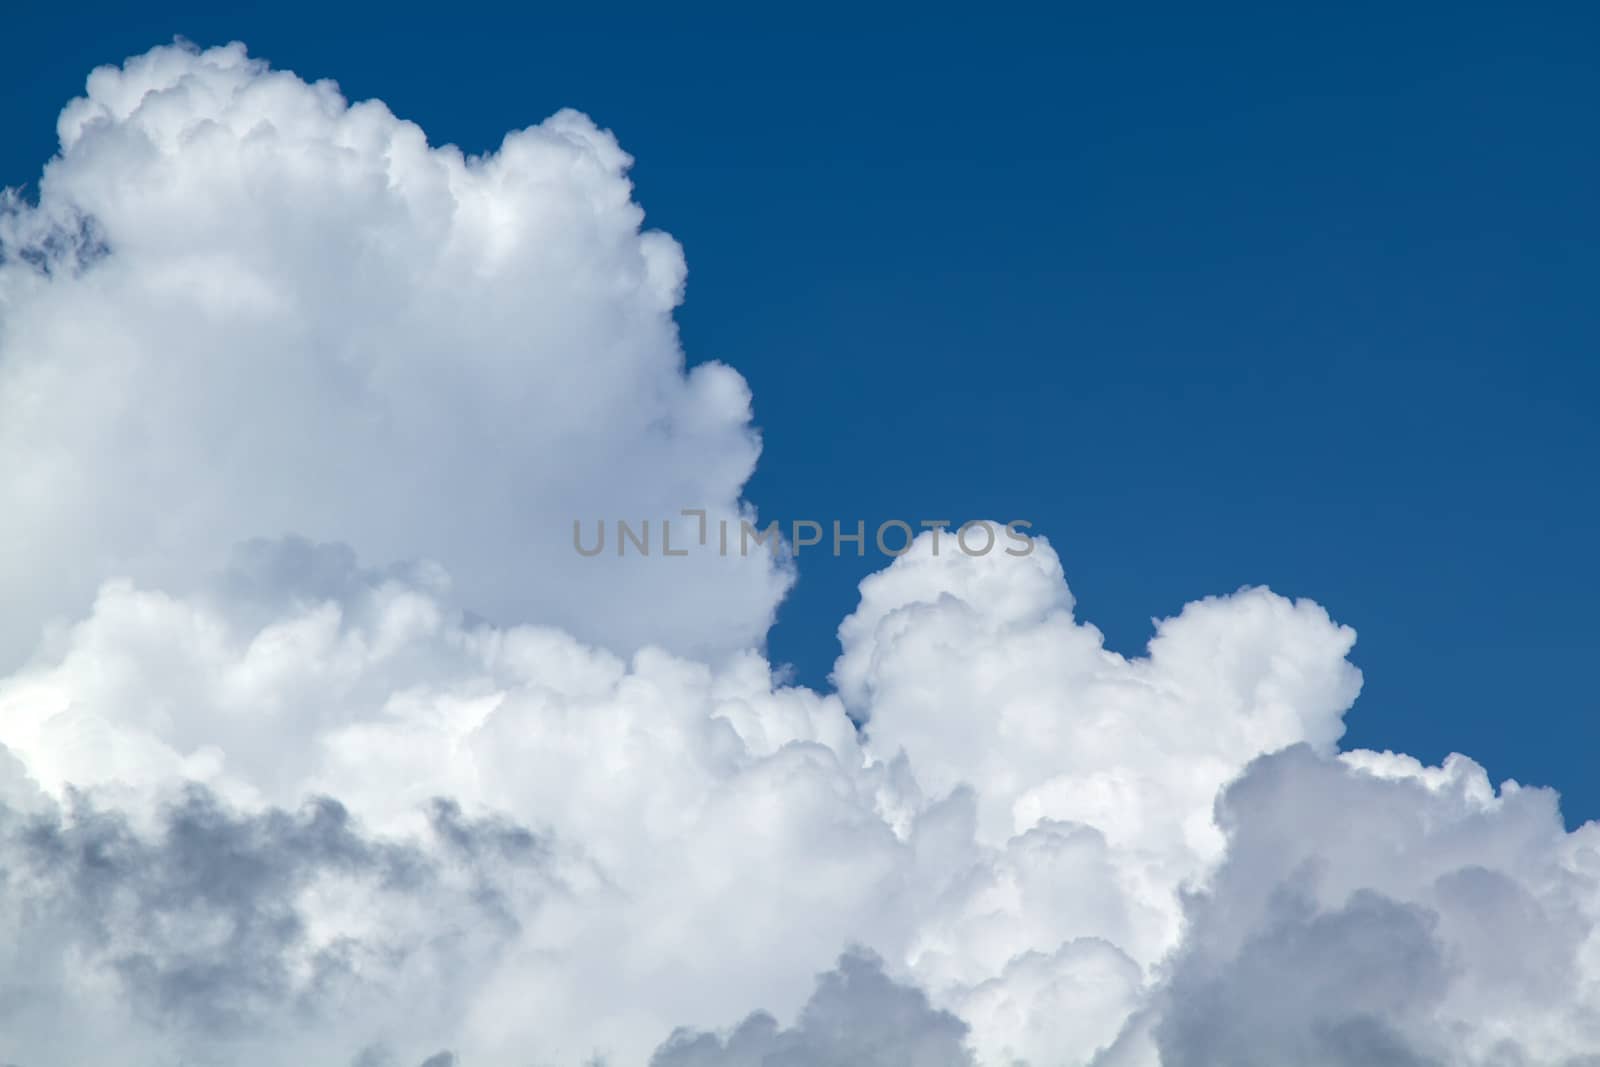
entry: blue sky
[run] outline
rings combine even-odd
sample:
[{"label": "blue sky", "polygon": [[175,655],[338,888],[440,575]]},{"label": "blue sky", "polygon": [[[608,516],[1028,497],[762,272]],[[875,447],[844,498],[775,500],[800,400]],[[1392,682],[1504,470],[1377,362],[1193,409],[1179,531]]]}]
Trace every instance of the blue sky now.
[{"label": "blue sky", "polygon": [[[639,159],[633,175],[650,220],[684,243],[691,277],[680,320],[691,359],[725,359],[750,380],[767,445],[748,496],[774,518],[1026,517],[1059,548],[1081,610],[1120,652],[1138,652],[1155,617],[1198,597],[1256,583],[1318,601],[1361,634],[1354,658],[1367,677],[1346,744],[1405,750],[1430,761],[1459,749],[1501,776],[1560,787],[1569,822],[1600,815],[1596,692],[1600,426],[1600,312],[1591,294],[1600,256],[1593,13],[1456,7],[1204,13],[1174,8],[969,21],[792,14],[672,20],[613,7],[590,21],[540,12],[246,5],[229,13],[81,6],[11,17],[0,57],[6,104],[0,183],[30,182],[53,148],[54,116],[91,69],[183,34],[203,45],[243,38],[255,53],[308,77],[334,76],[351,98],[377,96],[438,138],[478,151],[563,105],[587,111]],[[829,636],[874,560],[812,558],[784,608],[770,646],[806,682],[821,683],[838,649]]]}]

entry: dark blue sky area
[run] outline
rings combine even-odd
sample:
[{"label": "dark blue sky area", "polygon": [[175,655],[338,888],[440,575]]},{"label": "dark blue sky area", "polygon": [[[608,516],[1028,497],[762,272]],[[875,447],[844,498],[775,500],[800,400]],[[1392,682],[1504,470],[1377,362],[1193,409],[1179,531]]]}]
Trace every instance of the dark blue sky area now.
[{"label": "dark blue sky area", "polygon": [[[769,5],[759,14],[677,20],[610,4],[592,19],[550,15],[536,7],[271,5],[152,10],[82,4],[8,15],[0,62],[6,104],[0,182],[31,181],[52,149],[54,116],[92,67],[183,35],[205,45],[238,38],[278,66],[337,79],[352,98],[376,96],[441,140],[479,151],[563,105],[588,111],[634,154],[640,202],[686,246],[691,278],[681,321],[691,359],[724,358],[750,378],[767,446],[750,494],[768,516],[783,518],[1028,518],[1060,548],[1081,609],[1125,653],[1142,649],[1151,620],[1196,597],[1256,583],[1319,601],[1356,630],[1367,687],[1350,719],[1349,744],[1403,749],[1431,761],[1464,750],[1499,776],[1559,786],[1570,819],[1600,816],[1600,696],[1596,696],[1600,437],[1600,125],[1600,8],[1502,5],[1269,7],[1121,6],[1032,15],[874,17]],[[823,683],[866,561],[812,558],[771,640],[806,682]]]}]

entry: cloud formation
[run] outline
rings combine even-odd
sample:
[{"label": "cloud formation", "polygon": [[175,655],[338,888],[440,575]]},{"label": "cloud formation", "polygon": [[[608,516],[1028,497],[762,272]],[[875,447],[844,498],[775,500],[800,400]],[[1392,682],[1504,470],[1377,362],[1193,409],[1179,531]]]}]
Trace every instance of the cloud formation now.
[{"label": "cloud formation", "polygon": [[1193,901],[1187,933],[1152,1032],[1164,1067],[1217,1063],[1593,1065],[1600,1026],[1600,824],[1566,833],[1553,792],[1507,783],[1495,790],[1481,767],[1459,755],[1432,769],[1407,758],[1356,751],[1331,760],[1297,747],[1263,758],[1225,792],[1219,808],[1230,846],[1208,894]]},{"label": "cloud formation", "polygon": [[895,1067],[904,1063],[925,1067],[971,1067],[973,1061],[963,1042],[967,1029],[954,1015],[932,1009],[921,991],[894,983],[884,974],[880,961],[866,953],[854,951],[843,954],[836,969],[820,977],[815,993],[801,1011],[795,1027],[784,1029],[767,1013],[754,1013],[724,1038],[712,1033],[678,1032],[652,1056],[649,1067],[729,1067],[803,1065],[818,1067]]},{"label": "cloud formation", "polygon": [[671,312],[682,297],[686,267],[678,244],[644,223],[625,173],[631,161],[609,134],[573,111],[508,135],[497,151],[477,158],[428,143],[422,130],[373,101],[348,105],[331,82],[307,84],[232,47],[213,49],[164,48],[95,73],[58,121],[60,152],[38,181],[36,206],[14,198],[0,216],[0,499],[27,521],[0,524],[0,582],[9,608],[0,624],[0,665],[15,666],[41,620],[75,617],[110,575],[184,590],[222,564],[236,541],[289,534],[352,544],[369,560],[445,560],[462,597],[485,616],[512,622],[534,617],[626,651],[650,642],[712,657],[759,643],[789,579],[767,556],[721,559],[705,552],[666,568],[628,560],[577,558],[569,546],[574,519],[643,519],[697,507],[735,518],[758,451],[744,379],[717,362],[686,369]]},{"label": "cloud formation", "polygon": [[137,819],[74,792],[61,802],[35,795],[20,807],[0,806],[0,862],[5,873],[0,919],[7,934],[0,967],[5,989],[0,1054],[24,1063],[100,1063],[112,1049],[120,1062],[222,1064],[285,1062],[394,1063],[395,1047],[422,1046],[471,1002],[471,993],[528,916],[561,885],[538,837],[501,821],[468,819],[448,800],[430,804],[424,841],[381,841],[364,835],[337,801],[315,797],[298,810],[233,811],[202,786],[189,784]]},{"label": "cloud formation", "polygon": [[783,684],[760,645],[790,575],[767,558],[577,559],[568,542],[572,518],[663,515],[694,504],[734,517],[757,451],[744,382],[725,366],[685,368],[671,320],[685,271],[672,239],[642,229],[619,146],[584,117],[565,112],[469,160],[373,103],[355,104],[229,49],[164,48],[91,76],[87,97],[68,106],[35,205],[13,197],[0,221],[0,502],[28,521],[0,527],[0,872],[0,1057],[31,1067],[57,1062],[317,1063],[405,1067],[649,1064],[659,1067],[820,1067],[824,1065],[1583,1064],[1600,1055],[1600,830],[1565,831],[1551,792],[1501,784],[1462,756],[1430,769],[1402,755],[1339,751],[1343,716],[1361,690],[1351,632],[1316,605],[1254,588],[1203,600],[1158,623],[1145,656],[1121,657],[1078,617],[1056,552],[969,557],[929,534],[862,586],[828,693]]}]

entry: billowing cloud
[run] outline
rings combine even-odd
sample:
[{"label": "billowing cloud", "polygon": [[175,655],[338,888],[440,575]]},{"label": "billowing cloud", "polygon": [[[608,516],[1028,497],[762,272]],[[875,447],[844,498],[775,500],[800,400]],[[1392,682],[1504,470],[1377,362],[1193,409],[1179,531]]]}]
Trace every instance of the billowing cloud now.
[{"label": "billowing cloud", "polygon": [[[888,923],[907,846],[877,813],[877,796],[898,788],[884,768],[867,766],[838,699],[775,685],[769,667],[753,652],[718,670],[651,648],[626,661],[548,628],[494,628],[445,605],[422,577],[398,571],[334,573],[348,554],[292,541],[278,550],[253,545],[236,569],[187,600],[117,582],[102,590],[91,616],[64,632],[31,666],[0,684],[0,730],[35,784],[53,798],[82,789],[134,811],[192,781],[245,810],[297,806],[308,796],[332,795],[374,832],[422,838],[433,832],[423,815],[438,795],[481,817],[490,811],[531,829],[563,863],[565,894],[526,914],[471,1010],[437,1044],[496,1063],[530,1045],[551,1048],[551,1062],[578,1062],[597,1051],[640,1060],[678,1024],[721,1025],[762,1006],[795,1008],[842,948]],[[239,591],[261,587],[258,576],[303,566],[336,594],[284,596],[276,609]]]},{"label": "billowing cloud", "polygon": [[1495,790],[1480,766],[1457,755],[1436,769],[1390,754],[1354,752],[1332,760],[1298,747],[1261,759],[1224,793],[1219,812],[1229,837],[1229,850],[1206,895],[1193,899],[1187,934],[1148,1030],[1164,1067],[1204,1064],[1475,1065],[1594,1064],[1600,1032],[1600,824],[1566,832],[1553,793],[1507,783]]},{"label": "billowing cloud", "polygon": [[625,173],[631,161],[611,135],[572,111],[509,135],[497,151],[478,158],[428,144],[424,132],[375,101],[348,105],[331,82],[308,84],[231,47],[204,51],[170,47],[95,73],[58,122],[61,149],[38,182],[36,207],[14,197],[0,216],[0,493],[9,520],[0,525],[0,665],[15,665],[41,620],[78,615],[103,579],[115,575],[182,590],[220,565],[235,541],[292,534],[352,544],[367,560],[444,560],[465,603],[508,623],[534,617],[626,651],[648,642],[715,656],[760,642],[788,579],[768,557],[697,554],[660,567],[638,559],[580,558],[572,549],[572,522],[663,520],[691,507],[734,518],[758,450],[745,381],[721,363],[686,368],[671,312],[682,296],[686,270],[679,245],[644,223]]},{"label": "billowing cloud", "polygon": [[1361,690],[1350,631],[1313,603],[1251,588],[1194,603],[1158,624],[1145,656],[1118,656],[1078,617],[1056,552],[971,557],[930,533],[860,588],[829,693],[784,684],[759,647],[789,575],[768,557],[578,558],[571,519],[661,518],[695,505],[735,519],[756,451],[743,381],[719,365],[686,370],[670,319],[684,278],[677,245],[642,229],[616,142],[573,112],[510,136],[496,154],[467,160],[386,111],[267,68],[234,48],[167,48],[98,73],[61,118],[62,147],[31,204],[14,199],[0,221],[0,502],[29,521],[0,527],[0,746],[1,1056],[27,1067],[63,1062],[313,1063],[443,1067],[654,1063],[658,1067],[1275,1063],[1577,1064],[1600,1051],[1596,828],[1565,832],[1552,793],[1502,784],[1460,757],[1432,769],[1399,755],[1338,751],[1343,716]]},{"label": "billowing cloud", "polygon": [[[484,1014],[437,1038],[462,1056],[494,1062],[541,1041],[575,1061],[597,1052],[637,1063],[677,1025],[716,1031],[759,1009],[787,1019],[845,945],[879,953],[893,981],[912,985],[969,1026],[968,1046],[987,1063],[1068,1051],[1083,1060],[1114,1039],[1182,932],[1183,892],[1223,854],[1210,806],[1218,789],[1261,754],[1308,739],[1326,750],[1358,682],[1344,657],[1353,636],[1316,609],[1256,589],[1194,606],[1161,626],[1149,659],[1126,660],[1102,649],[1097,631],[1073,619],[1058,559],[1045,542],[1024,560],[935,555],[929,536],[865,589],[862,608],[844,625],[839,696],[782,686],[755,652],[714,668],[650,648],[624,660],[547,627],[493,627],[449,605],[435,569],[362,569],[348,550],[296,541],[244,545],[232,567],[189,598],[109,582],[86,619],[55,634],[29,667],[0,684],[0,736],[49,795],[90,788],[132,803],[196,781],[242,808],[295,806],[307,796],[334,796],[367,825],[389,834],[426,836],[420,814],[435,796],[527,826],[567,861],[571,894],[516,930],[515,945],[479,994]],[[521,997],[547,1006],[534,1015],[494,1009]]]},{"label": "billowing cloud", "polygon": [[650,1058],[650,1067],[873,1067],[971,1067],[973,1059],[963,1043],[967,1027],[952,1014],[932,1009],[922,992],[893,982],[883,972],[880,960],[856,950],[843,955],[836,970],[823,975],[793,1028],[784,1029],[767,1013],[754,1013],[724,1038],[709,1033],[678,1032]]},{"label": "billowing cloud", "polygon": [[548,895],[563,892],[558,867],[535,834],[500,821],[467,818],[448,800],[427,807],[428,833],[416,842],[366,837],[338,802],[315,797],[295,813],[271,808],[247,813],[231,810],[202,786],[190,785],[138,819],[74,793],[62,803],[36,796],[19,807],[0,806],[0,923],[6,932],[1,962],[0,1053],[21,1063],[178,1062],[219,1065],[294,1062],[389,1064],[406,1049],[428,1051],[428,1036],[449,1028],[520,927]]}]

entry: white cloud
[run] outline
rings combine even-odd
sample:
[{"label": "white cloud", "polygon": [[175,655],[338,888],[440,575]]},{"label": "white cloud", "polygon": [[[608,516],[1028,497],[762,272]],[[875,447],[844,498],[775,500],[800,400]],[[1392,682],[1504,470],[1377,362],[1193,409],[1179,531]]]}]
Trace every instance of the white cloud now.
[{"label": "white cloud", "polygon": [[759,646],[788,576],[765,559],[579,559],[570,547],[571,519],[661,517],[696,504],[733,516],[756,453],[744,383],[726,367],[684,373],[671,318],[684,270],[671,238],[641,231],[619,147],[581,115],[562,113],[478,161],[428,146],[416,127],[250,60],[234,49],[164,49],[92,76],[87,98],[68,107],[36,208],[15,203],[0,221],[0,502],[29,521],[0,526],[0,664],[0,786],[0,1061],[45,1062],[346,1063],[377,1067],[611,1063],[733,1067],[881,1064],[1565,1063],[1600,1054],[1597,829],[1564,832],[1551,793],[1492,783],[1478,766],[1336,749],[1362,678],[1348,660],[1355,636],[1314,604],[1248,588],[1160,620],[1146,657],[1121,658],[1078,618],[1055,551],[971,558],[930,536],[862,586],[829,693],[782,685]]},{"label": "white cloud", "polygon": [[170,47],[95,73],[58,122],[62,149],[39,181],[37,208],[17,202],[1,217],[0,496],[14,520],[0,524],[0,665],[16,664],[42,619],[78,614],[103,578],[117,575],[181,590],[218,566],[236,540],[292,534],[352,544],[366,558],[447,560],[462,603],[506,623],[536,618],[625,650],[650,642],[716,656],[760,642],[788,579],[767,558],[700,554],[671,563],[579,557],[572,549],[572,521],[660,520],[691,507],[734,518],[758,450],[746,383],[726,365],[703,364],[686,373],[671,312],[682,296],[686,265],[676,242],[643,224],[625,175],[630,160],[610,135],[573,111],[508,135],[496,153],[467,159],[373,101],[348,106],[334,86],[271,71],[237,45],[203,52]]},{"label": "white cloud", "polygon": [[[675,1026],[718,1027],[759,1009],[798,1011],[814,975],[850,943],[881,953],[895,979],[924,987],[938,1009],[960,1013],[984,1062],[1063,1049],[1085,1059],[1113,1037],[1179,932],[1181,887],[1204,873],[1220,851],[1208,807],[1218,787],[1260,753],[1310,736],[1325,740],[1356,683],[1343,657],[1351,637],[1316,610],[1255,590],[1198,605],[1162,626],[1151,659],[1128,661],[1102,651],[1097,632],[1072,620],[1057,558],[1046,543],[1020,562],[933,556],[930,537],[865,587],[862,609],[846,625],[842,680],[857,662],[875,666],[843,691],[869,715],[864,746],[839,697],[780,686],[755,652],[714,668],[650,648],[625,661],[553,629],[476,624],[441,599],[446,583],[434,570],[361,571],[347,550],[295,541],[247,545],[233,569],[188,598],[112,582],[84,621],[59,633],[31,667],[0,684],[0,737],[50,794],[91,787],[133,809],[190,779],[250,810],[331,794],[366,825],[390,835],[425,835],[420,813],[436,795],[525,824],[570,860],[572,893],[525,926],[459,1028],[438,1043],[496,1064],[528,1042],[550,1042],[574,1061],[598,1049],[636,1063]],[[551,1010],[520,1018],[508,1006],[529,997]]]},{"label": "white cloud", "polygon": [[[718,670],[650,648],[627,661],[548,628],[501,629],[470,622],[410,575],[392,573],[331,574],[348,553],[294,543],[253,546],[241,568],[189,599],[113,582],[101,592],[92,615],[66,632],[31,667],[0,683],[0,737],[43,790],[65,804],[77,787],[120,807],[148,834],[161,828],[149,810],[183,782],[194,780],[247,812],[296,807],[309,795],[332,795],[371,830],[403,838],[426,837],[429,804],[442,795],[472,812],[494,811],[537,833],[565,865],[561,893],[518,919],[493,973],[477,977],[478,994],[436,1043],[496,1064],[531,1043],[570,1063],[601,1049],[639,1061],[677,1025],[727,1023],[760,1006],[799,1007],[815,973],[827,968],[842,947],[888,924],[907,847],[877,813],[877,793],[896,788],[883,768],[867,768],[838,699],[775,686],[767,664],[752,652]],[[289,596],[274,614],[238,591],[261,585],[248,572],[282,573],[282,555],[314,566],[336,598]],[[346,915],[312,912],[307,921],[340,925]]]},{"label": "white cloud", "polygon": [[1495,790],[1481,767],[1459,755],[1432,769],[1404,757],[1358,751],[1333,759],[1297,747],[1262,759],[1225,793],[1219,808],[1230,846],[1208,894],[1193,901],[1186,941],[1148,1019],[1127,1039],[1129,1062],[1158,1062],[1168,1067],[1215,1063],[1420,1064],[1482,1065],[1591,1064],[1600,1052],[1600,824],[1566,832],[1553,793],[1509,783]]}]

